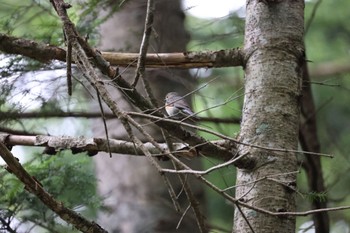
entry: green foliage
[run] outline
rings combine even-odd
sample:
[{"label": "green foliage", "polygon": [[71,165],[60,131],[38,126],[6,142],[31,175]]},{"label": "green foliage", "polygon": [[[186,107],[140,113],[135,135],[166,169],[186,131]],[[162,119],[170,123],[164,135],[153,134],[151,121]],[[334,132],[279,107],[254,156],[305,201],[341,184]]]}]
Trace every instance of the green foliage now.
[{"label": "green foliage", "polygon": [[232,14],[226,17],[210,19],[202,19],[191,16],[187,16],[187,28],[191,33],[191,40],[187,47],[189,51],[215,50],[226,49],[238,47],[242,45],[244,28],[244,20],[235,14]]},{"label": "green foliage", "polygon": [[57,17],[53,14],[53,10],[49,1],[32,1],[28,0],[24,1],[17,0],[13,1],[8,1],[2,0],[0,14],[0,19],[1,31],[3,31],[14,36],[36,39],[39,39],[44,42],[49,43],[58,44],[56,45],[62,44],[62,30],[60,33],[60,24]]},{"label": "green foliage", "polygon": [[[19,37],[38,40],[44,43],[48,43],[56,45],[64,45],[62,26],[61,22],[49,1],[31,0],[1,0],[0,17],[0,30],[8,34]],[[85,2],[76,1],[71,3],[73,8],[68,9],[68,13],[73,22],[77,24],[77,29],[83,35],[81,36],[89,35],[89,42],[93,44],[97,42],[97,26],[103,21],[97,18],[97,14],[102,6],[104,1],[92,1],[87,3]]]},{"label": "green foliage", "polygon": [[[239,92],[230,95],[227,89],[236,87],[233,84],[232,86],[228,85],[226,87],[222,87],[219,83],[214,83],[214,84],[198,93],[196,99],[194,106],[195,111],[200,113],[199,115],[203,117],[211,117],[229,119],[239,119],[241,115],[240,105],[242,100],[239,96]],[[239,131],[239,125],[237,124],[219,123],[204,122],[199,124],[200,125],[220,133],[231,136]],[[212,140],[219,139],[217,136],[207,133],[202,132],[201,135],[206,137],[207,139]]]},{"label": "green foliage", "polygon": [[[348,51],[350,47],[349,40],[349,36],[350,28],[348,22],[350,16],[349,7],[349,2],[346,0],[339,0],[335,1],[322,1],[318,7],[314,18],[305,38],[305,41],[307,50],[308,58],[313,61],[328,61],[332,59],[338,59],[344,57],[348,57]],[[311,1],[306,3],[305,14],[305,21],[307,22],[312,19],[311,14],[315,6],[317,6],[316,1]]]},{"label": "green foliage", "polygon": [[[0,0],[0,32],[13,36],[27,39],[31,39],[38,42],[51,44],[65,48],[66,46],[62,28],[62,23],[54,9],[49,1],[35,0]],[[73,6],[67,10],[70,17],[77,26],[76,27],[81,36],[88,38],[90,45],[96,45],[98,38],[97,29],[99,24],[103,21],[97,15],[101,8],[107,2],[103,1],[92,1],[88,5],[84,2],[78,1],[70,2]],[[0,77],[0,82],[9,76],[20,75],[33,70],[50,70],[57,69],[60,64],[45,64],[26,58],[19,56],[6,56],[5,62],[0,63],[1,76]],[[5,58],[2,55],[1,59]]]},{"label": "green foliage", "polygon": [[327,192],[318,193],[316,192],[310,192],[306,194],[306,198],[309,199],[310,202],[315,200],[319,202],[326,202],[327,200]]},{"label": "green foliage", "polygon": [[[41,183],[45,190],[51,194],[55,198],[63,203],[67,207],[73,209],[89,219],[95,218],[100,202],[96,194],[96,182],[92,166],[91,159],[86,156],[73,156],[69,153],[59,153],[53,156],[38,154],[30,161],[24,164],[24,168]],[[37,224],[51,232],[71,232],[71,226],[65,226],[54,213],[50,210],[36,197],[25,190],[23,184],[13,175],[2,169],[0,174],[1,178],[0,199],[0,209],[2,209],[0,217],[4,219],[16,219],[20,220],[21,224],[29,224],[27,227],[33,224]]]},{"label": "green foliage", "polygon": [[[233,217],[233,212],[234,210],[232,204],[227,202],[223,198],[210,188],[206,187],[205,189],[207,201],[208,215],[210,223],[213,224],[213,227],[218,226],[222,229],[231,229],[231,225]],[[232,165],[211,173],[206,178],[211,182],[217,186],[223,189],[232,187],[235,183],[235,173],[235,167]],[[217,164],[222,162],[211,159],[204,159],[203,164],[204,168],[212,167]],[[231,188],[226,192],[234,197],[234,188]]]}]

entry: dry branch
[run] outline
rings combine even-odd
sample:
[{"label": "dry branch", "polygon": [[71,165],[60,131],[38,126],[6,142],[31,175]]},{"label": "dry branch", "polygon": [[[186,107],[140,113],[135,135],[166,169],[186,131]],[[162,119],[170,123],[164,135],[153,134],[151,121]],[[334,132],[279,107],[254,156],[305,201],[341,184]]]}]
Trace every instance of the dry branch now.
[{"label": "dry branch", "polygon": [[[145,66],[149,68],[174,67],[178,68],[223,67],[242,66],[243,60],[242,51],[238,48],[232,49],[213,51],[191,52],[167,53],[150,53],[145,56]],[[66,63],[66,51],[59,47],[30,40],[10,36],[0,33],[0,50],[9,54],[19,54],[43,62],[47,62],[53,60],[58,60]],[[101,52],[103,58],[108,61],[113,66],[136,67],[139,54],[137,53],[125,53],[105,52]]]},{"label": "dry branch", "polygon": [[[238,47],[234,49],[232,49],[213,51],[197,51],[178,53],[148,53],[146,56],[146,60],[145,65],[149,68],[159,68],[163,67],[180,68],[201,68],[226,67],[241,66],[243,61],[241,51]],[[113,65],[126,66],[136,66],[136,63],[138,55],[137,53],[124,53],[106,52],[102,52],[102,56]]]},{"label": "dry branch", "polygon": [[[1,142],[9,146],[25,146],[46,147],[51,149],[51,151],[72,150],[73,153],[87,152],[92,155],[98,152],[108,152],[108,144],[106,139],[98,138],[71,137],[69,136],[54,136],[38,135],[34,136],[22,135],[18,135],[0,134],[0,142]],[[144,155],[143,151],[139,148],[132,142],[125,141],[121,140],[111,139],[109,141],[111,153],[127,154],[132,155]],[[177,156],[184,157],[193,157],[197,155],[193,150],[189,149],[188,145],[181,143],[173,143],[174,149],[172,153]],[[165,153],[159,153],[159,150],[150,143],[148,142],[143,144],[143,145],[149,152],[155,156],[161,156]],[[159,144],[163,151],[168,147],[165,143],[159,143]],[[214,142],[220,145],[224,145],[224,140]]]},{"label": "dry branch", "polygon": [[[211,68],[226,67],[243,66],[243,53],[240,48],[233,48],[235,49],[230,49],[214,51],[193,51],[173,53],[147,53],[145,60],[145,66],[148,68],[160,68],[164,67],[183,68]],[[21,38],[15,37],[0,33],[0,50],[8,54],[16,54],[25,56],[45,63],[54,60],[66,62],[66,50],[56,46]],[[334,61],[313,65],[310,70],[310,76],[315,78],[350,73],[350,66],[348,62],[340,61]],[[136,67],[139,54],[135,53],[105,52],[101,51],[102,57],[112,65],[126,67]]]}]

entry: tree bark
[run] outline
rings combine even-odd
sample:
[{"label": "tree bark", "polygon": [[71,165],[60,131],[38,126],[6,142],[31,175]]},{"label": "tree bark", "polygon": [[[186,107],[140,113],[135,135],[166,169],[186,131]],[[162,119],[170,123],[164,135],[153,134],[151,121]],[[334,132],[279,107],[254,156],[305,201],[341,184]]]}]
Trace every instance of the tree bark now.
[{"label": "tree bark", "polygon": [[[167,189],[159,174],[146,158],[119,155],[112,158],[108,156],[96,156],[96,174],[99,180],[98,185],[99,193],[104,199],[104,203],[108,210],[99,214],[99,223],[110,232],[136,233],[143,232],[197,232],[198,228],[194,219],[185,217],[177,231],[176,228],[182,213],[176,213],[174,207],[171,203]],[[143,0],[127,1],[101,28],[101,44],[99,48],[103,50],[138,52],[143,32],[147,1]],[[180,6],[180,1],[156,1],[156,6],[153,31],[156,36],[151,38],[148,52],[180,52],[185,50],[189,38],[184,28],[184,16]],[[167,69],[168,70],[155,70],[146,72],[146,78],[150,82],[156,98],[160,106],[164,105],[163,99],[167,92],[176,91],[183,93],[189,92],[192,85],[189,81],[188,73],[184,71]],[[118,139],[129,139],[120,122],[111,119],[107,121],[110,137]],[[121,93],[114,88],[113,92],[118,103],[125,110],[135,110],[128,100],[124,99]],[[143,127],[159,141],[163,140],[159,130],[151,125]],[[102,122],[94,122],[94,133],[98,136],[105,136]],[[128,68],[121,72],[124,78],[132,81],[135,74],[135,69]],[[195,195],[203,197],[202,189],[193,185]],[[185,210],[187,203],[183,193],[179,198],[180,203]],[[176,192],[182,188],[178,181],[175,185]],[[144,93],[143,85],[138,85],[138,89]],[[169,162],[164,162],[163,166],[169,166]],[[173,180],[177,180],[176,175]]]},{"label": "tree bark", "polygon": [[[304,20],[303,16],[304,4],[303,0],[290,1],[250,0],[247,4],[244,48],[246,64],[245,69],[245,95],[241,127],[239,138],[242,142],[273,148],[281,148],[292,150],[298,150],[299,104],[301,89],[301,65],[304,58],[303,35]],[[242,167],[237,170],[237,181],[236,198],[254,206],[276,212],[295,211],[296,207],[295,199],[296,175],[289,173],[297,170],[297,161],[295,153],[289,152],[279,152],[271,150],[264,150],[242,145],[238,148],[241,153],[248,153],[248,158],[253,161],[254,167]],[[243,214],[236,208],[235,212],[233,232],[251,232],[251,227],[256,232],[279,232],[290,233],[295,232],[295,217],[274,217],[241,207]],[[263,179],[253,184],[251,182],[265,177],[278,174],[272,179]]]}]

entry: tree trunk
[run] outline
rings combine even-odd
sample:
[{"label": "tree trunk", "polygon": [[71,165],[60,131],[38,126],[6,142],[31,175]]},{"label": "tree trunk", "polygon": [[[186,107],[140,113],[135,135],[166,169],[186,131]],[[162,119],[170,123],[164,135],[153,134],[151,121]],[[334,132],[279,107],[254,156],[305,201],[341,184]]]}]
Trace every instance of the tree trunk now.
[{"label": "tree trunk", "polygon": [[[176,228],[182,213],[176,213],[169,196],[167,189],[155,168],[150,163],[145,157],[133,157],[129,155],[115,155],[111,158],[106,154],[99,153],[95,158],[99,192],[104,199],[107,210],[100,213],[98,221],[101,225],[110,232],[136,233],[143,232],[197,232],[198,227],[193,219],[185,217],[177,231]],[[101,26],[101,44],[99,48],[104,51],[110,50],[117,51],[138,52],[143,32],[147,1],[143,0],[125,2],[119,10],[107,21]],[[156,1],[156,6],[153,33],[157,35],[151,39],[148,52],[175,52],[184,51],[189,38],[184,28],[184,16],[180,6],[180,1],[170,0],[172,1]],[[192,84],[187,71],[165,69],[163,70],[154,70],[146,72],[146,77],[151,83],[152,88],[160,106],[164,105],[163,99],[167,92],[176,91],[183,93],[190,91],[188,83]],[[119,120],[107,120],[109,133],[112,138],[123,139],[129,139]],[[116,88],[111,90],[120,106],[125,110],[135,110]],[[152,124],[143,127],[158,140],[162,140],[162,135]],[[134,69],[129,68],[125,70],[121,70],[122,76],[132,82],[135,73]],[[105,133],[100,119],[99,123],[94,123],[94,134],[104,137]],[[199,196],[203,197],[201,188],[195,187],[194,192]],[[188,204],[181,194],[179,201],[183,203],[184,210]],[[143,85],[139,85],[138,89],[145,94]],[[181,190],[181,185],[177,183],[176,191]],[[164,162],[163,166],[167,166],[171,162]]]},{"label": "tree trunk", "polygon": [[[245,70],[245,95],[241,127],[239,138],[242,142],[270,148],[282,148],[288,150],[298,150],[299,104],[301,89],[301,65],[304,59],[303,36],[304,23],[303,18],[304,0],[289,1],[251,0],[247,2],[247,14],[246,19],[244,47],[246,63]],[[236,197],[250,205],[275,212],[295,211],[296,207],[295,199],[296,173],[286,174],[298,170],[295,152],[281,152],[240,145],[239,149],[240,153],[248,153],[248,158],[254,161],[255,167],[241,167],[237,172],[237,182]],[[276,232],[295,233],[295,217],[291,216],[285,217],[275,217],[242,207],[245,218],[236,208],[233,232],[251,232],[250,226],[257,232]],[[271,176],[275,175],[271,178],[263,179],[252,184],[252,181]]]}]

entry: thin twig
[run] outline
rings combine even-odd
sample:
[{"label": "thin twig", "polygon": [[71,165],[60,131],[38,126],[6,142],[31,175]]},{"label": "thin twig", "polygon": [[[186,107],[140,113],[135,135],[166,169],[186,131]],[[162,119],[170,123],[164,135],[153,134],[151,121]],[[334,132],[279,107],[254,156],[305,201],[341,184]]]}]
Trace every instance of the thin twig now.
[{"label": "thin twig", "polygon": [[179,220],[177,225],[176,228],[177,230],[179,228],[182,221],[189,209],[190,209],[191,205],[188,205],[188,206],[183,213],[180,219]]},{"label": "thin twig", "polygon": [[102,120],[103,121],[105,136],[106,134],[107,144],[108,152],[110,156],[110,158],[112,158],[112,154],[111,149],[109,137],[108,128],[106,122],[105,114],[104,111],[100,95],[97,89],[96,88],[96,92],[99,106],[101,114]]},{"label": "thin twig", "polygon": [[191,174],[206,175],[211,172],[216,170],[227,166],[232,164],[246,155],[247,154],[241,154],[240,156],[236,157],[235,158],[228,161],[212,167],[204,171],[192,170],[194,169],[186,170],[182,170],[164,169],[163,167],[162,172],[170,173],[183,174]]},{"label": "thin twig", "polygon": [[123,122],[124,124],[123,125],[127,132],[128,132],[129,136],[131,139],[136,145],[138,147],[143,151],[145,155],[151,163],[157,170],[160,174],[168,190],[176,211],[181,213],[181,208],[176,198],[176,195],[174,190],[168,178],[161,172],[162,168],[161,167],[156,160],[155,160],[147,149],[139,139],[132,134],[132,130],[129,124],[127,117],[125,117]]},{"label": "thin twig", "polygon": [[[70,112],[57,111],[53,112],[10,112],[0,111],[0,119],[20,119],[53,118],[63,118],[67,117],[84,118],[97,118],[101,117],[101,112],[78,112],[80,111]],[[203,122],[222,123],[227,124],[240,124],[241,119],[237,117],[226,118],[210,117],[204,117],[196,116],[198,119],[195,121]],[[118,118],[112,113],[104,113],[104,117],[107,119],[114,118]],[[128,115],[133,116],[133,112],[127,112]],[[142,116],[137,116],[141,118],[145,118]]]},{"label": "thin twig", "polygon": [[[189,185],[186,180],[185,176],[182,174],[178,174],[178,175],[183,186],[183,191],[184,189],[187,198],[193,211],[197,224],[201,233],[207,232],[206,229],[205,220],[204,222],[204,217],[201,212],[199,208],[199,204],[194,195]],[[175,168],[178,168],[180,166],[175,163],[174,162]]]},{"label": "thin twig", "polygon": [[148,48],[150,36],[151,36],[153,20],[154,12],[154,0],[148,0],[147,2],[147,6],[145,23],[143,36],[142,41],[140,47],[139,55],[137,63],[137,67],[135,73],[135,77],[132,86],[135,88],[137,84],[140,77],[140,76],[143,77],[145,70],[145,60]]},{"label": "thin twig", "polygon": [[[205,223],[204,218],[199,208],[199,203],[196,199],[190,187],[187,182],[186,176],[182,174],[177,174],[182,185],[182,189],[179,194],[179,196],[183,189],[184,191],[192,209],[198,226],[201,233],[207,232]],[[164,136],[165,136],[166,142],[170,151],[174,150],[172,141],[170,135],[166,132],[162,131]],[[173,160],[172,162],[174,167],[177,171],[180,167],[179,165],[177,165]],[[181,221],[179,221],[178,227],[179,225]],[[184,213],[185,214],[186,210]]]},{"label": "thin twig", "polygon": [[70,41],[68,38],[67,43],[67,55],[66,62],[67,66],[66,70],[67,69],[66,73],[67,77],[67,83],[68,95],[71,96],[72,94],[72,70],[71,66],[72,62],[71,55],[72,57],[72,46]]},{"label": "thin twig", "polygon": [[304,34],[306,35],[313,21],[316,14],[316,12],[318,8],[322,1],[323,0],[317,0],[314,7],[313,8],[311,15],[311,16],[307,22],[305,28]]},{"label": "thin twig", "polygon": [[191,128],[205,132],[236,143],[255,148],[267,150],[272,151],[285,152],[300,153],[322,156],[332,158],[335,156],[328,154],[311,152],[298,150],[279,148],[266,147],[248,143],[241,142],[235,139],[222,134],[202,127],[180,121],[167,118],[161,118],[156,116],[144,114],[142,113],[133,113],[133,115],[137,115],[142,116],[146,118],[152,119],[160,121],[172,122],[173,123]]},{"label": "thin twig", "polygon": [[256,233],[255,232],[248,219],[247,218],[239,205],[235,204],[236,207],[246,222],[250,229],[252,233]]},{"label": "thin twig", "polygon": [[244,186],[255,183],[259,182],[266,179],[278,176],[290,175],[291,174],[297,174],[301,172],[299,171],[292,171],[294,172],[289,172],[276,174],[265,176],[255,180],[249,182],[243,183],[228,187],[222,190],[225,191],[235,188],[239,186]]}]

